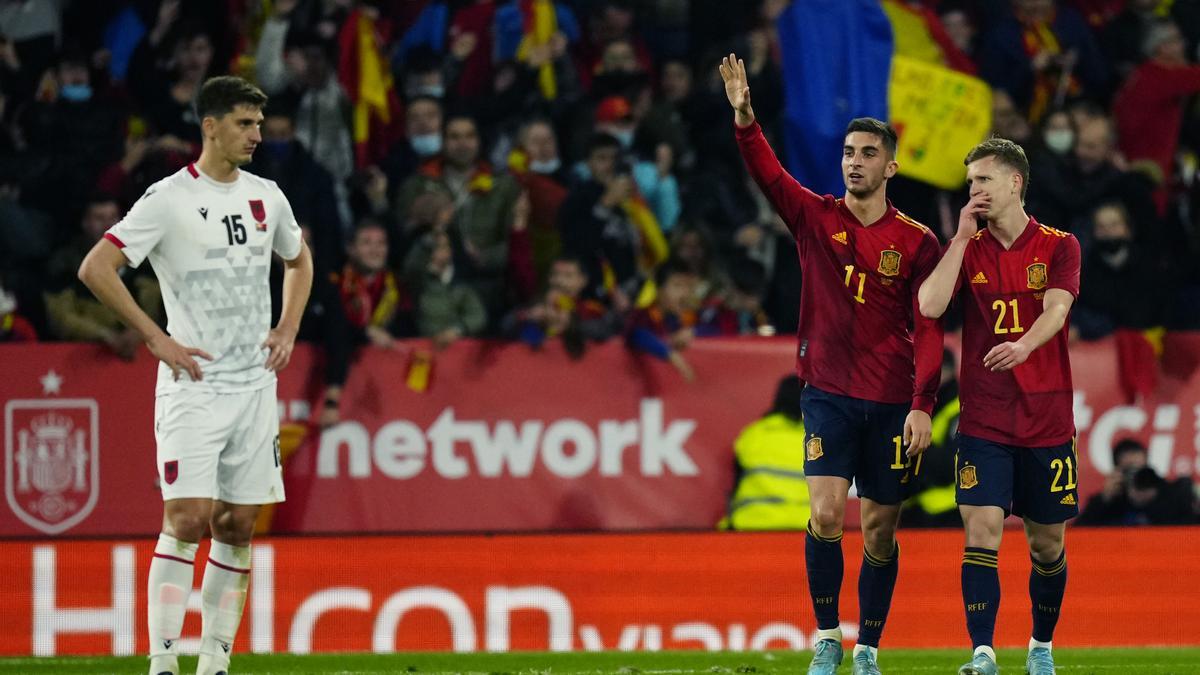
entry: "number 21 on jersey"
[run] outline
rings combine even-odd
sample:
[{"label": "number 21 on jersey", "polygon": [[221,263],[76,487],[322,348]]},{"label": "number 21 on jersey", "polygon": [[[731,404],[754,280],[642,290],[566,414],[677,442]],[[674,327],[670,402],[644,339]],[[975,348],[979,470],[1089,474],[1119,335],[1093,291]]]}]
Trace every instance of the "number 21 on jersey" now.
[{"label": "number 21 on jersey", "polygon": [[1000,299],[995,300],[992,305],[993,311],[997,312],[994,330],[996,335],[1023,333],[1025,328],[1021,325],[1018,310],[1018,300],[1014,298],[1006,302]]}]

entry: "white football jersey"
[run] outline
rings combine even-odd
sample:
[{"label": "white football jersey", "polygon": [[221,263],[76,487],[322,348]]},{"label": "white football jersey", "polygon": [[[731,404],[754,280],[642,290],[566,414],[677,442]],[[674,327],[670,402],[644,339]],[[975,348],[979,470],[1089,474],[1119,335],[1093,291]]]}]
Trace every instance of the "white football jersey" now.
[{"label": "white football jersey", "polygon": [[274,182],[240,170],[234,183],[220,183],[201,173],[193,163],[149,187],[127,215],[104,235],[121,249],[132,268],[148,258],[158,278],[168,321],[167,332],[180,344],[201,349],[213,357],[212,361],[196,357],[204,378],[194,383],[185,372],[175,381],[167,364],[159,364],[157,391],[159,395],[185,389],[204,389],[221,393],[251,391],[274,383],[275,373],[264,368],[268,351],[261,346],[269,333],[271,317],[269,274],[272,250],[288,261],[301,253],[301,232],[286,197]]}]

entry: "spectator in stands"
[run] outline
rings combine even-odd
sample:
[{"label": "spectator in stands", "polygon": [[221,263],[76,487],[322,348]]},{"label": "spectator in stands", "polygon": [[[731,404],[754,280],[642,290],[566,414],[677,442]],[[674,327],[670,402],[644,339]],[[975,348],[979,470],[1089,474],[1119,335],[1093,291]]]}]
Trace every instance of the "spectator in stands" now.
[{"label": "spectator in stands", "polygon": [[[638,125],[630,101],[620,96],[612,96],[600,101],[595,114],[595,132],[609,135],[617,139],[620,143],[623,156],[629,160],[638,193],[651,208],[661,230],[668,233],[673,228],[682,210],[678,184],[673,174],[674,158],[670,145],[666,143],[659,143],[652,149],[653,159],[644,159],[637,156],[634,144]],[[576,168],[582,176],[587,174],[587,165],[586,161]]]},{"label": "spectator in stands", "polygon": [[16,297],[0,286],[0,343],[13,342],[38,342],[38,337],[36,331],[30,322],[17,311]]},{"label": "spectator in stands", "polygon": [[446,232],[434,232],[429,235],[432,241],[431,252],[417,291],[417,325],[420,336],[432,338],[437,349],[443,349],[462,337],[468,337],[480,335],[487,325],[488,319],[485,306],[472,286],[457,280],[451,234]]},{"label": "spectator in stands", "polygon": [[353,149],[349,123],[351,106],[348,98],[338,81],[336,48],[331,41],[316,34],[301,31],[291,34],[289,16],[297,4],[293,0],[286,0],[275,4],[275,14],[265,24],[255,57],[255,66],[259,84],[269,96],[292,100],[288,107],[294,107],[295,136],[315,160],[333,178],[340,222],[349,224],[355,222],[350,210],[346,182],[354,171]]},{"label": "spectator in stands", "polygon": [[1151,160],[1160,172],[1159,190],[1156,196],[1160,211],[1165,209],[1168,190],[1173,184],[1175,163],[1185,106],[1189,96],[1200,91],[1200,65],[1189,63],[1184,49],[1185,43],[1178,27],[1167,20],[1148,27],[1143,42],[1144,54],[1148,57],[1129,77],[1114,98],[1113,108],[1120,131],[1121,147],[1129,160]]},{"label": "spectator in stands", "polygon": [[1168,276],[1157,255],[1137,238],[1127,210],[1120,203],[1110,202],[1101,205],[1093,211],[1091,240],[1081,268],[1080,294],[1072,315],[1073,323],[1079,328],[1081,337],[1090,340],[1106,336],[1120,328],[1143,330],[1163,324],[1164,303],[1170,294],[1165,282]]},{"label": "spectator in stands", "polygon": [[641,288],[644,280],[640,259],[643,255],[644,238],[627,207],[634,197],[635,189],[629,167],[620,162],[620,142],[608,134],[595,134],[589,142],[587,157],[588,178],[577,183],[568,194],[559,212],[558,225],[564,254],[583,260],[590,285],[589,293],[591,297],[606,299],[618,313],[627,311]]},{"label": "spectator in stands", "polygon": [[[387,180],[383,187],[397,186],[423,163],[441,154],[443,138],[443,109],[440,99],[429,96],[415,96],[407,101],[405,109],[405,137],[394,144],[380,166]],[[380,192],[376,192],[370,206],[377,215],[383,214],[390,206],[386,188]]]},{"label": "spectator in stands", "polygon": [[1158,9],[1161,4],[1160,0],[1128,0],[1121,12],[1107,22],[1100,33],[1100,43],[1118,79],[1124,81],[1147,56],[1145,52],[1145,40],[1150,30],[1161,18]]},{"label": "spectator in stands", "polygon": [[690,226],[676,232],[671,241],[672,256],[690,270],[697,278],[695,302],[699,305],[724,296],[729,286],[728,275],[717,253],[714,241],[706,229],[700,226]]},{"label": "spectator in stands", "polygon": [[[96,299],[77,277],[77,271],[86,254],[120,218],[121,210],[116,200],[108,196],[95,196],[88,201],[82,217],[78,236],[66,247],[61,249],[52,257],[48,266],[49,288],[45,298],[52,336],[62,340],[102,343],[123,360],[131,360],[142,342],[137,332],[125,325],[118,314]],[[134,269],[124,265],[118,271],[130,293],[147,315],[161,324],[165,319],[159,284],[147,265]]]},{"label": "spectator in stands", "polygon": [[709,299],[701,308],[699,321],[714,334],[726,336],[770,336],[775,334],[775,330],[762,306],[762,299],[766,289],[767,282],[765,269],[760,262],[744,256],[739,256],[730,267],[729,284],[720,296]]},{"label": "spectator in stands", "polygon": [[1144,446],[1133,440],[1120,441],[1113,449],[1114,469],[1106,478],[1101,492],[1090,498],[1077,523],[1081,525],[1157,525],[1188,524],[1197,522],[1196,496],[1190,479],[1183,477],[1170,481],[1163,479],[1146,462],[1147,453]]},{"label": "spectator in stands", "polygon": [[1144,174],[1126,171],[1124,160],[1116,151],[1116,139],[1112,121],[1107,117],[1085,118],[1077,127],[1073,153],[1066,164],[1042,163],[1038,181],[1031,184],[1028,195],[1029,210],[1039,214],[1039,221],[1075,233],[1085,248],[1090,235],[1087,218],[1094,205],[1108,201],[1120,201],[1142,229],[1143,236],[1154,237],[1160,228],[1151,196],[1151,184]]},{"label": "spectator in stands", "polygon": [[538,278],[544,278],[549,271],[551,264],[561,253],[561,240],[557,226],[558,213],[567,196],[568,171],[561,160],[558,141],[553,125],[545,118],[535,118],[522,125],[517,132],[517,144],[508,161],[510,171],[530,199],[529,232],[533,268]]},{"label": "spectator in stands", "polygon": [[1030,144],[1032,136],[1031,128],[1025,117],[1017,107],[1010,95],[1002,89],[993,90],[992,106],[993,134],[997,136],[1011,140],[1024,147]]},{"label": "spectator in stands", "polygon": [[967,2],[952,2],[937,2],[937,8],[942,25],[951,42],[971,61],[975,62],[977,51],[977,26],[969,10]]},{"label": "spectator in stands", "polygon": [[550,339],[560,338],[567,353],[573,358],[582,358],[588,341],[600,342],[610,338],[618,329],[619,317],[598,301],[584,296],[588,281],[581,262],[577,259],[563,256],[556,259],[551,266],[545,293],[538,301],[509,315],[504,322],[504,332],[507,337],[521,341],[538,350]]},{"label": "spectator in stands", "polygon": [[278,106],[270,106],[266,112],[261,131],[262,141],[254,154],[252,161],[245,169],[264,178],[275,181],[288,197],[295,218],[302,227],[309,227],[314,243],[314,262],[316,269],[325,273],[341,268],[344,258],[343,242],[347,240],[347,227],[342,224],[336,202],[336,188],[332,177],[296,138],[294,119]]},{"label": "spectator in stands", "polygon": [[805,384],[795,375],[787,375],[779,382],[771,408],[764,416],[745,427],[734,441],[734,485],[727,514],[718,525],[720,529],[743,530],[802,530],[807,527],[810,511],[809,495],[804,473],[804,453],[805,433],[801,411],[801,394]]},{"label": "spectator in stands", "polygon": [[330,277],[340,300],[340,308],[330,308],[328,321],[341,322],[344,327],[333,327],[325,332],[327,356],[326,388],[320,422],[324,427],[335,423],[341,418],[337,407],[355,350],[360,346],[369,344],[381,349],[393,349],[396,339],[415,335],[413,299],[406,287],[388,267],[388,237],[386,228],[376,220],[368,218],[359,223],[347,248],[348,261],[340,271]]},{"label": "spectator in stands", "polygon": [[1053,0],[1012,0],[1013,13],[989,26],[982,36],[979,57],[980,75],[995,87],[1007,92],[1031,122],[1037,123],[1044,113],[1054,106],[1062,104],[1066,97],[1084,95],[1099,97],[1105,96],[1109,80],[1108,69],[1093,34],[1081,16],[1073,9]]},{"label": "spectator in stands", "polygon": [[168,1],[161,4],[157,24],[143,39],[132,56],[128,82],[131,90],[141,104],[151,135],[158,137],[165,148],[194,158],[199,154],[199,121],[194,110],[194,101],[201,85],[210,74],[214,53],[212,37],[197,25],[177,25],[180,3]]},{"label": "spectator in stands", "polygon": [[[25,197],[49,212],[61,226],[56,241],[62,243],[76,233],[73,220],[84,206],[84,199],[93,189],[97,175],[108,163],[117,159],[121,152],[121,132],[125,119],[113,101],[105,99],[92,84],[87,54],[75,48],[61,53],[57,66],[45,75],[41,99],[24,108],[20,126],[30,150],[46,162],[37,177],[37,186],[27,192]],[[30,168],[34,169],[41,163],[36,161]]]},{"label": "spectator in stands", "polygon": [[481,158],[481,140],[477,123],[469,116],[453,115],[446,120],[442,154],[426,163],[399,188],[396,213],[407,214],[417,196],[429,192],[441,192],[449,196],[455,207],[454,228],[466,254],[466,269],[460,269],[464,281],[470,284],[487,309],[488,315],[499,319],[506,305],[505,279],[509,265],[509,241],[514,222],[514,210],[521,191],[510,175],[495,172],[491,166]]},{"label": "spectator in stands", "polygon": [[658,269],[655,280],[657,289],[655,304],[646,308],[635,310],[630,317],[627,338],[630,348],[637,352],[645,353],[671,363],[687,381],[695,380],[695,372],[683,354],[697,336],[713,335],[713,327],[699,325],[695,289],[699,281],[698,277],[682,263],[670,259]]}]

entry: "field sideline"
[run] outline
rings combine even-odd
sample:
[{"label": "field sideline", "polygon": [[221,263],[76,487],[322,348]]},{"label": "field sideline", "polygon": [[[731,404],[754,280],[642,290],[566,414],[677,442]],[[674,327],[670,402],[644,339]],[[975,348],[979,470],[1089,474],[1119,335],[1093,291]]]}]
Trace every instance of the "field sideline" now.
[{"label": "field sideline", "polygon": [[[610,652],[471,654],[435,653],[286,655],[236,655],[232,675],[287,675],[381,673],[481,673],[491,675],[623,674],[744,673],[781,674],[804,673],[810,657],[809,652]],[[1065,649],[1055,649],[1058,672],[1064,675],[1114,675],[1134,672],[1139,675],[1200,675],[1200,648]],[[145,657],[75,657],[71,658],[0,658],[0,672],[30,674],[146,673],[147,663]],[[951,673],[970,656],[967,649],[950,650],[884,650],[879,664],[885,675]],[[999,650],[1001,673],[1024,673],[1024,650]],[[183,673],[194,672],[195,657],[182,658]],[[849,652],[840,672],[850,673]]]}]

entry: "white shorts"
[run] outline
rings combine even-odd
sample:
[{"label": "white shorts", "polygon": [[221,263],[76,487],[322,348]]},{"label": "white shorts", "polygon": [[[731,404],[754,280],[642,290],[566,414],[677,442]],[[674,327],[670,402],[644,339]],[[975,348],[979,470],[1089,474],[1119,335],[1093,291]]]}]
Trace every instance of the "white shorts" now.
[{"label": "white shorts", "polygon": [[200,391],[184,390],[158,396],[155,405],[155,434],[157,442],[157,463],[163,499],[194,498],[211,498],[234,504],[265,504],[285,501],[279,447],[279,426],[276,385],[272,385],[253,391],[223,394]]}]

